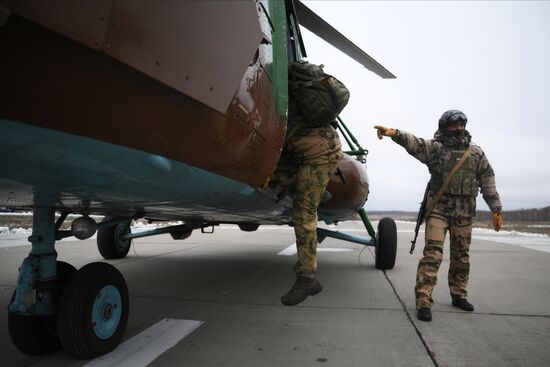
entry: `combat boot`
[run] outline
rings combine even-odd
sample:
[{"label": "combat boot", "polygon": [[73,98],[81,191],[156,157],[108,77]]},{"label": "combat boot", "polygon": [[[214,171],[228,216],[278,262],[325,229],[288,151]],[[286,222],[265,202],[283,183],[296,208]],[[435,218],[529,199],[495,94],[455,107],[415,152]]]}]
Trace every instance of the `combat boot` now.
[{"label": "combat boot", "polygon": [[432,316],[431,311],[429,308],[419,308],[417,312],[417,318],[422,321],[428,321],[428,322],[432,320]]},{"label": "combat boot", "polygon": [[300,303],[306,299],[309,296],[315,295],[322,291],[323,288],[318,278],[313,274],[299,274],[294,285],[286,294],[281,297],[281,301],[284,305],[289,306],[295,305]]},{"label": "combat boot", "polygon": [[465,298],[453,297],[452,300],[452,305],[465,311],[474,311],[474,306],[470,303]]}]

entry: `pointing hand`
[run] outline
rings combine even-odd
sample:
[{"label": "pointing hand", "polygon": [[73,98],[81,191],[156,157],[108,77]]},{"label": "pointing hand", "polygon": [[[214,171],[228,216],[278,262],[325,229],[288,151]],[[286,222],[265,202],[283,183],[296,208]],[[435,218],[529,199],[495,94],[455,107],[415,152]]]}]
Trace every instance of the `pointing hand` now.
[{"label": "pointing hand", "polygon": [[382,139],[384,135],[385,136],[392,137],[396,136],[397,132],[397,130],[392,128],[387,128],[383,126],[379,125],[375,125],[374,128],[377,129],[377,134],[379,139]]}]

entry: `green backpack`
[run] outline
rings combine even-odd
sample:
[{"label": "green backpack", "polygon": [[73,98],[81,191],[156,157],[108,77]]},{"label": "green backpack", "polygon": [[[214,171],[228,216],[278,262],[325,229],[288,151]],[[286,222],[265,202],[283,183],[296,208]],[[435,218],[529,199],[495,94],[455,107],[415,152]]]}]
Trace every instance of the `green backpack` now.
[{"label": "green backpack", "polygon": [[301,116],[304,124],[309,127],[317,127],[328,126],[340,113],[348,103],[350,95],[349,90],[337,79],[323,72],[323,65],[316,65],[304,61],[290,63],[288,79],[290,99],[289,112],[289,116],[295,115],[297,111]]}]

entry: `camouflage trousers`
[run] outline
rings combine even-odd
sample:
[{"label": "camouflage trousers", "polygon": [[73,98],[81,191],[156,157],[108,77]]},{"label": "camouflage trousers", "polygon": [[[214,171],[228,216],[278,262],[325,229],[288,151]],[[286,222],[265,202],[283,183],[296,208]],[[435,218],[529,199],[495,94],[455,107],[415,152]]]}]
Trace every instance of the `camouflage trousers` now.
[{"label": "camouflage trousers", "polygon": [[423,253],[423,257],[419,262],[417,274],[415,290],[416,304],[417,309],[424,308],[431,308],[433,303],[432,294],[434,288],[437,282],[437,273],[443,258],[443,245],[447,231],[450,233],[450,264],[448,276],[448,280],[450,291],[452,297],[466,298],[467,294],[466,288],[468,284],[470,264],[469,261],[469,249],[471,241],[472,222],[470,217],[462,218],[445,218],[437,216],[429,217],[426,224],[425,239],[425,245]]},{"label": "camouflage trousers", "polygon": [[316,254],[317,250],[317,211],[323,194],[326,189],[330,178],[335,172],[339,162],[343,156],[343,152],[339,151],[329,155],[305,160],[298,164],[289,160],[282,159],[279,163],[275,172],[272,177],[272,185],[284,188],[280,197],[287,193],[293,200],[293,214],[292,219],[296,240],[298,260],[294,267],[294,271],[298,274],[313,273],[317,270]]}]

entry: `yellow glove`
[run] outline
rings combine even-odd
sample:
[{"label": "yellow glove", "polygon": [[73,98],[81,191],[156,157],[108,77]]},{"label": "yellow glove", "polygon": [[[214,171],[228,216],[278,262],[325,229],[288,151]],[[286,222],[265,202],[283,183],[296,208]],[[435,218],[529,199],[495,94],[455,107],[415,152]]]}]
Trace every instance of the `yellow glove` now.
[{"label": "yellow glove", "polygon": [[261,186],[261,189],[267,189],[267,186],[268,188],[270,181],[270,177],[272,176],[268,176],[264,181]]},{"label": "yellow glove", "polygon": [[495,231],[499,232],[503,225],[503,220],[502,215],[500,212],[496,212],[494,213],[493,214],[493,223]]},{"label": "yellow glove", "polygon": [[392,137],[396,136],[397,132],[397,130],[392,128],[387,128],[383,126],[379,125],[375,125],[374,128],[377,129],[377,134],[379,139],[382,139],[384,135],[385,136]]}]

